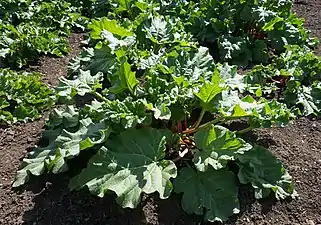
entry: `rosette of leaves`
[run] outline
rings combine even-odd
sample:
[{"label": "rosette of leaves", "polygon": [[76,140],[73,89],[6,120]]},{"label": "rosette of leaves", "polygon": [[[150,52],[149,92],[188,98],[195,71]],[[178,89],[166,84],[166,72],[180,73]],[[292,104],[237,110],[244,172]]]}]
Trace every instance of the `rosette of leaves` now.
[{"label": "rosette of leaves", "polygon": [[[189,213],[204,214],[207,221],[225,221],[232,215],[239,212],[237,175],[229,171],[230,165],[237,164],[244,167],[247,179],[242,177],[242,183],[249,183],[265,192],[278,190],[275,195],[279,198],[286,198],[294,193],[293,188],[283,186],[284,167],[279,167],[280,171],[272,174],[263,181],[260,174],[250,173],[252,165],[245,156],[256,149],[240,137],[243,132],[231,131],[225,126],[225,122],[241,118],[248,119],[250,128],[265,126],[268,127],[287,119],[289,115],[285,108],[280,109],[275,103],[262,99],[258,101],[248,98],[240,98],[234,84],[240,79],[228,66],[216,68],[205,47],[196,51],[192,48],[181,52],[170,53],[167,60],[162,60],[138,76],[132,65],[125,61],[113,78],[119,89],[113,85],[105,86],[104,91],[99,92],[105,80],[109,81],[109,77],[82,71],[78,75],[74,80],[63,79],[57,90],[60,98],[69,100],[78,95],[91,94],[96,99],[78,111],[69,106],[65,111],[56,111],[55,117],[50,120],[45,136],[48,140],[48,145],[34,150],[24,161],[18,173],[14,186],[23,185],[28,179],[30,174],[39,175],[46,171],[57,173],[68,170],[71,159],[75,160],[85,151],[91,151],[93,155],[88,161],[87,167],[70,181],[70,189],[88,188],[91,193],[102,197],[112,190],[117,196],[117,202],[124,207],[134,208],[139,204],[142,193],[150,194],[156,191],[161,199],[169,197],[172,190],[183,194],[181,207]],[[224,93],[235,90],[237,102]],[[262,160],[262,170],[271,166],[269,161]],[[272,154],[271,163],[276,164],[277,160]],[[180,166],[183,162],[187,163],[188,167]],[[197,117],[192,113],[199,110]],[[290,177],[285,181],[290,183]]]},{"label": "rosette of leaves", "polygon": [[[47,139],[46,145],[35,149],[23,162],[18,172],[14,186],[24,185],[32,174],[38,176],[46,172],[60,173],[70,169],[79,173],[70,181],[70,189],[88,189],[92,194],[102,197],[110,193],[114,193],[119,204],[124,207],[134,208],[140,204],[142,194],[157,193],[160,199],[168,198],[172,191],[182,194],[182,207],[186,212],[204,216],[206,221],[224,221],[234,214],[239,212],[238,188],[240,183],[253,185],[256,198],[264,198],[273,193],[278,200],[296,196],[291,178],[283,166],[271,152],[264,148],[246,141],[244,134],[256,128],[286,125],[294,116],[285,100],[268,97],[268,81],[275,78],[273,74],[282,63],[275,60],[271,66],[256,67],[254,73],[243,75],[239,74],[236,66],[215,62],[211,55],[213,49],[200,45],[205,40],[219,38],[214,36],[204,36],[204,29],[215,30],[220,37],[235,37],[236,45],[240,37],[249,36],[250,29],[243,26],[245,21],[255,22],[249,12],[255,8],[256,12],[253,16],[259,16],[264,24],[274,14],[286,19],[290,15],[288,1],[259,2],[255,0],[246,6],[246,1],[203,1],[199,3],[184,1],[171,1],[153,2],[155,7],[145,11],[136,11],[134,1],[127,4],[115,4],[110,8],[109,17],[95,20],[90,24],[91,34],[90,45],[71,66],[74,74],[73,78],[62,78],[57,90],[57,94],[62,103],[74,103],[76,97],[89,95],[91,100],[83,107],[77,108],[73,105],[64,105],[63,109],[54,111],[43,136]],[[257,42],[256,57],[262,56],[270,42],[253,37],[245,42],[247,46],[252,46]],[[229,124],[240,119],[248,124],[245,129],[233,129]],[[230,52],[221,51],[226,55],[231,54],[232,59],[243,54],[243,49],[239,52],[227,48]],[[319,84],[316,80],[308,82],[316,94],[320,89]],[[193,21],[203,24],[199,30],[191,31]],[[314,76],[318,66],[311,67],[308,77]],[[235,18],[249,14],[250,18],[235,19]],[[199,44],[192,39],[193,35],[201,40]],[[266,73],[264,77],[258,77],[262,69]],[[177,12],[179,19],[173,19],[173,12]],[[237,10],[227,10],[240,5]],[[88,165],[77,163],[79,159]],[[257,10],[260,6],[264,7],[263,11]],[[291,70],[295,64],[289,64]],[[224,19],[221,15],[229,14]],[[265,10],[273,11],[264,14]],[[305,86],[299,83],[300,89]]]},{"label": "rosette of leaves", "polygon": [[8,69],[0,69],[0,124],[10,124],[18,122],[25,122],[36,119],[40,117],[42,112],[51,108],[54,104],[55,100],[55,96],[53,91],[43,83],[42,83],[40,79],[41,75],[37,73],[19,73],[12,71]]}]

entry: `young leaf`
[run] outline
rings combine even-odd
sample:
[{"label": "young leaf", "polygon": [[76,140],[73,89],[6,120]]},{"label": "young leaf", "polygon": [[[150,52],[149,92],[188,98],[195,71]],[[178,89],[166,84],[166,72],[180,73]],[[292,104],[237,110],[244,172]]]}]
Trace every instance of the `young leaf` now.
[{"label": "young leaf", "polygon": [[162,131],[150,128],[137,130],[135,129],[129,129],[107,142],[106,147],[102,147],[99,151],[90,161],[87,167],[76,177],[71,180],[70,189],[87,186],[92,193],[101,197],[109,190],[114,191],[117,196],[117,202],[123,207],[135,208],[139,203],[142,193],[153,193],[157,191],[162,199],[169,197],[173,187],[170,178],[175,178],[177,173],[176,165],[171,160],[164,160],[166,147],[166,138],[167,134]]},{"label": "young leaf", "polygon": [[217,71],[213,73],[212,81],[210,82],[205,81],[205,82],[202,87],[201,87],[197,93],[194,93],[201,101],[203,107],[207,109],[210,108],[211,104],[211,102],[217,94],[221,93],[224,89],[224,88],[220,86],[220,79],[219,74],[216,74]]},{"label": "young leaf", "polygon": [[218,221],[222,222],[228,220],[228,218],[234,214],[239,213],[238,188],[237,190],[236,178],[234,174],[224,169],[222,170],[209,170],[205,172],[195,172],[192,168],[187,167],[180,169],[179,176],[174,181],[174,191],[177,193],[183,193],[182,201],[181,204],[183,209],[189,214],[194,213],[201,216],[205,212],[205,220],[211,222]]},{"label": "young leaf", "polygon": [[242,154],[252,148],[251,146],[241,139],[236,137],[234,133],[225,128],[221,126],[216,126],[212,125],[208,128],[198,131],[195,135],[196,146],[199,150],[195,155],[193,161],[196,167],[200,171],[207,171],[211,167],[217,170],[221,169],[225,167],[228,161],[236,159],[238,154]]},{"label": "young leaf", "polygon": [[119,79],[120,83],[114,86],[110,89],[112,92],[116,94],[121,92],[126,89],[130,89],[129,90],[132,94],[134,93],[134,89],[139,82],[136,78],[135,73],[136,72],[132,72],[131,69],[130,65],[126,60],[121,66],[118,72]]},{"label": "young leaf", "polygon": [[258,199],[267,197],[271,191],[275,192],[276,199],[284,199],[288,197],[296,197],[296,192],[292,183],[291,177],[285,170],[283,166],[271,152],[264,148],[259,146],[254,146],[251,150],[246,152],[242,155],[238,155],[238,164],[240,168],[238,175],[240,182],[244,184],[251,183],[255,191],[255,197]]},{"label": "young leaf", "polygon": [[50,108],[54,105],[55,99],[53,91],[41,82],[41,75],[37,73],[14,72],[14,71],[7,69],[0,69],[0,124],[10,124],[14,123],[18,121],[26,122],[29,120],[33,120],[41,116],[41,112]]}]

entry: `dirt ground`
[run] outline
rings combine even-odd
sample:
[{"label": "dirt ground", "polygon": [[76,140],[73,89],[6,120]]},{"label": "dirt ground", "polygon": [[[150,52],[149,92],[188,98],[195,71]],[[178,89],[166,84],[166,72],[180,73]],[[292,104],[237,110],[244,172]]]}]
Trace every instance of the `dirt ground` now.
[{"label": "dirt ground", "polygon": [[[140,208],[134,210],[122,209],[114,201],[112,196],[101,199],[84,192],[68,192],[68,182],[71,176],[67,173],[58,175],[47,175],[33,179],[24,187],[18,190],[12,190],[11,185],[16,171],[22,159],[31,148],[39,142],[44,124],[44,118],[34,122],[6,128],[0,128],[0,225],[119,225],[134,225],[139,224],[162,225],[195,225],[203,224],[202,217],[187,215],[180,208],[180,196],[174,195],[168,200],[159,200],[156,196],[144,197]],[[293,178],[300,197],[296,200],[279,202],[269,199],[257,201],[253,198],[253,194],[248,187],[244,186],[240,189],[241,213],[224,224],[231,225],[321,225],[321,121],[305,119],[301,119],[292,123],[288,127],[284,128],[257,130],[254,134],[246,137],[269,148],[286,166]],[[51,85],[56,85],[58,77],[67,74],[66,66],[70,59],[79,54],[82,34],[73,34],[69,40],[73,50],[67,57],[54,59],[43,57],[38,65],[31,69],[41,72],[45,75],[44,81]],[[294,11],[300,16],[306,18],[306,26],[311,29],[313,34],[321,38],[321,0],[303,0],[294,5]],[[321,53],[321,47],[316,52]]]}]

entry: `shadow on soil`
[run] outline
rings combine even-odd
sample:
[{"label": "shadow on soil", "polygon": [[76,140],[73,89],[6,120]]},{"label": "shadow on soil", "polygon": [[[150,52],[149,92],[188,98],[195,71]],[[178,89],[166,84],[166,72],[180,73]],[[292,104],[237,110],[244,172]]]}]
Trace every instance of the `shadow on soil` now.
[{"label": "shadow on soil", "polygon": [[[24,222],[23,225],[73,225],[77,224],[86,225],[128,225],[149,224],[154,225],[158,224],[169,225],[175,224],[194,225],[206,224],[201,216],[192,215],[188,215],[182,211],[180,203],[181,195],[173,194],[168,200],[160,200],[156,195],[147,198],[143,196],[141,205],[136,209],[124,209],[117,205],[115,201],[115,196],[109,195],[103,198],[99,198],[91,195],[85,191],[68,192],[68,184],[70,177],[67,173],[60,175],[54,175],[44,176],[34,179],[23,189],[17,190],[17,192],[21,192],[25,190],[32,192],[34,196],[33,201],[35,206],[30,210],[25,212],[23,218]],[[251,211],[251,206],[255,201],[253,197],[253,190],[247,186],[240,186],[239,197],[241,205],[241,213],[232,217],[231,220],[223,224],[234,224],[238,217],[247,212]],[[276,202],[271,199],[260,201],[262,214],[268,213]]]},{"label": "shadow on soil", "polygon": [[[25,191],[32,192],[34,207],[30,210],[25,212],[23,218],[24,222],[23,225],[73,225],[77,224],[84,225],[133,225],[144,224],[157,225],[155,224],[170,225],[182,224],[187,225],[198,225],[205,224],[202,216],[188,215],[181,209],[181,196],[173,193],[170,198],[165,200],[160,200],[156,194],[149,197],[143,196],[141,205],[136,209],[124,209],[115,203],[115,195],[108,195],[102,199],[91,195],[86,190],[70,192],[68,189],[68,184],[71,177],[80,172],[80,168],[84,168],[87,163],[86,159],[90,158],[91,152],[90,155],[84,154],[79,156],[76,161],[69,161],[71,168],[79,168],[74,171],[57,175],[45,175],[38,177],[32,177],[26,186],[15,191],[19,193]],[[253,189],[249,186],[245,185],[241,185],[239,189],[239,194],[241,213],[232,217],[229,221],[223,224],[235,224],[236,220],[244,214],[251,212],[253,203],[256,202]],[[259,202],[262,214],[267,214],[276,202],[272,196]],[[245,138],[253,141],[263,142],[256,135],[251,134]],[[259,143],[265,145],[269,145],[269,140],[262,139],[267,143]],[[43,144],[42,139],[38,144]]]}]

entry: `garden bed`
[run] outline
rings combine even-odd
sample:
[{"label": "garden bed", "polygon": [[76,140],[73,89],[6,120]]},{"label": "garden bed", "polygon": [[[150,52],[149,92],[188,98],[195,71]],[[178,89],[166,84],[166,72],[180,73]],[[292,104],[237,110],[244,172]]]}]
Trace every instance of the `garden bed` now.
[{"label": "garden bed", "polygon": [[[180,205],[180,199],[178,195],[172,195],[168,200],[160,200],[155,196],[144,197],[140,207],[134,210],[124,209],[117,205],[112,196],[101,199],[84,192],[69,192],[68,183],[71,175],[67,173],[57,175],[43,176],[37,179],[31,179],[27,186],[14,191],[11,186],[20,161],[33,146],[39,143],[44,124],[44,118],[32,123],[17,125],[7,128],[0,128],[0,224],[26,224],[35,225],[60,224],[64,225],[75,224],[108,224],[112,225],[133,224],[202,224],[203,217],[191,216],[184,213]],[[247,186],[242,186],[240,193],[241,213],[224,224],[291,224],[304,225],[321,224],[321,122],[316,120],[301,119],[284,128],[257,130],[245,137],[254,140],[268,148],[282,161],[292,176],[297,190],[300,196],[295,200],[278,202],[270,199],[258,201],[253,198],[253,194]],[[68,61],[74,56],[80,53],[81,34],[73,34],[69,40],[73,50],[67,57],[54,59],[45,57],[40,60],[39,65],[31,68],[44,74],[44,82],[56,86],[58,77],[66,74]],[[302,0],[295,4],[294,11],[306,19],[306,26],[311,30],[313,34],[321,38],[321,0],[307,1]],[[318,50],[319,56],[321,52],[320,46]]]}]

